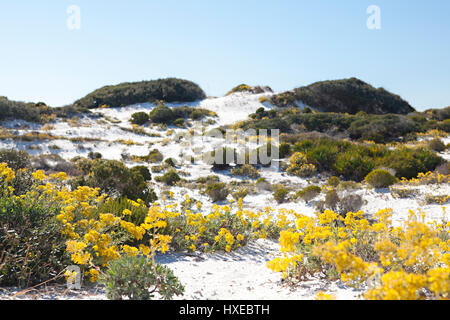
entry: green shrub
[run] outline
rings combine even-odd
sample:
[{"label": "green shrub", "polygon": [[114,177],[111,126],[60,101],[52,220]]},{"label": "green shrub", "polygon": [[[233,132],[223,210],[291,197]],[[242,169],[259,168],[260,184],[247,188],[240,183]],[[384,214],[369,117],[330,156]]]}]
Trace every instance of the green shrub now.
[{"label": "green shrub", "polygon": [[442,152],[446,150],[446,145],[439,139],[435,139],[428,141],[427,145],[429,149],[430,149],[437,152]]},{"label": "green shrub", "polygon": [[226,184],[221,182],[217,182],[219,183],[214,183],[207,186],[205,191],[208,196],[210,197],[213,202],[218,202],[226,200],[227,197],[229,193],[229,190]]},{"label": "green shrub", "polygon": [[144,112],[139,112],[132,114],[130,121],[131,123],[139,125],[143,125],[148,122],[150,118],[148,114]]},{"label": "green shrub", "polygon": [[181,179],[177,172],[173,170],[169,171],[162,176],[156,178],[156,179],[158,182],[162,182],[169,186],[173,186],[174,185],[181,180]]},{"label": "green shrub", "polygon": [[20,169],[29,168],[31,167],[31,163],[29,154],[25,151],[19,151],[12,149],[4,149],[0,150],[0,163],[7,163],[9,168],[13,169],[11,170],[16,170]]},{"label": "green shrub", "polygon": [[204,161],[208,164],[213,166],[213,170],[224,170],[229,169],[231,164],[235,162],[237,158],[237,154],[236,150],[226,147],[221,147],[223,148],[218,148],[210,152],[203,155]]},{"label": "green shrub", "polygon": [[295,101],[301,101],[311,107],[330,112],[346,112],[352,114],[362,111],[369,113],[379,114],[390,113],[398,113],[407,114],[415,110],[405,101],[398,96],[389,92],[382,88],[376,88],[356,78],[317,82],[308,86],[297,88],[292,91],[275,95],[271,98],[271,102],[278,107],[295,106]]},{"label": "green shrub", "polygon": [[331,189],[329,190],[328,190],[325,196],[325,201],[324,203],[325,207],[334,211],[337,211],[338,206],[340,199],[338,194],[336,190],[335,189]]},{"label": "green shrub", "polygon": [[137,157],[149,163],[156,163],[161,162],[164,158],[163,154],[157,149],[152,149],[147,156],[143,157]]},{"label": "green shrub", "polygon": [[110,262],[104,275],[100,278],[100,282],[105,285],[107,298],[111,300],[122,300],[125,296],[131,300],[149,300],[157,294],[167,301],[175,296],[182,295],[185,289],[178,279],[168,267],[159,264],[155,264],[150,260],[144,257],[122,256],[119,260],[115,260]]},{"label": "green shrub", "polygon": [[27,169],[18,169],[20,170],[16,170],[14,179],[12,180],[11,184],[14,189],[14,194],[18,196],[23,195],[30,191],[33,185],[34,181],[31,170]]},{"label": "green shrub", "polygon": [[271,185],[267,180],[263,178],[259,178],[256,183],[256,186],[259,190],[270,191],[272,190],[272,186]]},{"label": "green shrub", "polygon": [[375,166],[375,162],[371,157],[360,154],[356,154],[350,151],[338,154],[335,162],[333,166],[333,170],[337,175],[341,175],[348,178],[353,180],[358,181],[362,180],[367,174],[373,170]]},{"label": "green shrub", "polygon": [[183,118],[179,118],[175,120],[174,120],[173,124],[178,127],[183,128],[185,125],[185,120]]},{"label": "green shrub", "polygon": [[132,171],[137,173],[141,175],[144,179],[146,181],[151,181],[152,177],[152,176],[148,168],[148,167],[139,165],[141,166],[135,166],[131,168]]},{"label": "green shrub", "polygon": [[97,152],[92,152],[92,151],[88,153],[88,158],[92,160],[98,159],[102,159],[102,157],[103,157],[101,153]]},{"label": "green shrub", "polygon": [[175,162],[173,158],[168,158],[163,162],[170,167],[176,167],[176,166]]},{"label": "green shrub", "polygon": [[307,203],[312,200],[316,197],[321,193],[321,188],[318,186],[311,185],[313,186],[308,186],[304,188],[296,193],[296,196],[302,199]]},{"label": "green shrub", "polygon": [[[15,286],[22,288],[29,287],[50,279],[60,274],[70,262],[65,253],[65,239],[60,230],[60,226],[55,217],[60,211],[60,207],[55,206],[53,201],[42,198],[12,198],[1,196],[0,202],[0,287]],[[60,282],[64,277],[58,279]]]},{"label": "green shrub", "polygon": [[287,201],[287,197],[290,191],[289,190],[289,189],[281,185],[276,185],[278,186],[274,186],[273,196],[276,201],[280,204],[285,202]]},{"label": "green shrub", "polygon": [[279,153],[280,159],[286,158],[286,157],[290,155],[291,151],[291,147],[289,143],[281,143],[279,147]]},{"label": "green shrub", "polygon": [[150,112],[149,116],[150,120],[154,123],[158,123],[171,124],[176,118],[176,116],[172,109],[166,106],[167,105],[163,105],[155,108]]},{"label": "green shrub", "polygon": [[339,178],[335,176],[330,177],[327,181],[327,185],[328,185],[335,188],[341,183]]},{"label": "green shrub", "polygon": [[111,160],[102,160],[94,160],[87,169],[88,173],[86,177],[80,177],[72,182],[72,187],[82,186],[84,185],[96,188],[100,188],[101,192],[114,197],[126,197],[133,200],[140,199],[147,203],[155,202],[156,196],[154,192],[147,184],[139,169],[128,169],[122,162]]},{"label": "green shrub", "polygon": [[90,109],[99,107],[106,104],[112,107],[122,107],[140,103],[153,102],[161,100],[167,102],[190,102],[206,98],[205,94],[199,86],[192,82],[185,80],[173,78],[155,80],[129,83],[124,83],[113,86],[106,86],[91,93],[74,103],[74,107],[81,107]]},{"label": "green shrub", "polygon": [[249,87],[251,86],[244,84],[242,84],[235,87],[226,94],[226,95],[230,95],[234,93],[241,92],[250,92],[252,91],[252,87]]},{"label": "green shrub", "polygon": [[246,188],[242,188],[232,193],[232,197],[236,200],[243,199],[248,195],[248,190]]},{"label": "green shrub", "polygon": [[245,165],[236,166],[235,168],[231,169],[231,174],[234,176],[238,176],[247,177],[252,179],[256,179],[260,177],[260,174],[258,170],[253,166],[248,164],[243,164]]},{"label": "green shrub", "polygon": [[444,160],[430,150],[420,148],[416,149],[401,148],[394,151],[387,156],[380,159],[379,164],[381,166],[394,169],[398,178],[402,178],[403,177],[409,179],[415,178],[420,173],[425,173],[429,171],[434,171],[438,166],[444,162]]},{"label": "green shrub", "polygon": [[375,188],[386,188],[392,185],[396,182],[396,179],[389,171],[381,169],[377,169],[368,174],[365,178],[365,182],[369,184],[371,186]]}]

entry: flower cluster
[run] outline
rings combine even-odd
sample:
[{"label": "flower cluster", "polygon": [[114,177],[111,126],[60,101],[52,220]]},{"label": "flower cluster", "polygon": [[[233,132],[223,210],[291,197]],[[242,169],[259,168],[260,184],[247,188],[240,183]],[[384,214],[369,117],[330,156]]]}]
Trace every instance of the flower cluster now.
[{"label": "flower cluster", "polygon": [[303,280],[306,275],[323,274],[330,278],[339,279],[348,284],[357,287],[365,284],[369,288],[363,296],[368,299],[450,299],[450,224],[447,220],[445,209],[442,221],[426,222],[424,213],[410,212],[409,219],[398,226],[393,226],[391,209],[384,209],[375,214],[374,221],[365,220],[362,212],[348,213],[345,218],[329,210],[318,214],[314,217],[298,216],[295,230],[283,231],[279,240],[283,256],[270,261],[267,266],[274,271],[281,272],[288,281]]}]

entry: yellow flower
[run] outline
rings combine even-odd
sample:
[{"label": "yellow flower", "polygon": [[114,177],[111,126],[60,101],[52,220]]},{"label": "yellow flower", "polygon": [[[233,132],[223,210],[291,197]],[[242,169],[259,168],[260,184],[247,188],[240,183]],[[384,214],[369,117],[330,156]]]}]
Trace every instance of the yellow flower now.
[{"label": "yellow flower", "polygon": [[131,216],[132,215],[132,211],[128,210],[130,209],[126,209],[122,211],[123,215],[127,216],[127,215]]},{"label": "yellow flower", "polygon": [[41,181],[47,178],[44,171],[43,170],[39,170],[33,173],[32,174],[35,180]]}]

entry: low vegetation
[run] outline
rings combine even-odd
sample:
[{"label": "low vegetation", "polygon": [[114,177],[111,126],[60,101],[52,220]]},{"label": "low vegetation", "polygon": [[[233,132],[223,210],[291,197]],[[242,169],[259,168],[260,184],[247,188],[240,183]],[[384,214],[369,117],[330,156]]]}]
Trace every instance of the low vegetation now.
[{"label": "low vegetation", "polygon": [[185,80],[173,78],[167,79],[163,79],[147,81],[127,83],[111,86],[106,86],[97,90],[78,100],[74,104],[75,107],[89,108],[87,109],[97,108],[103,105],[107,105],[111,107],[121,107],[141,103],[161,101],[170,102],[190,102],[207,98],[202,89],[195,83]]}]

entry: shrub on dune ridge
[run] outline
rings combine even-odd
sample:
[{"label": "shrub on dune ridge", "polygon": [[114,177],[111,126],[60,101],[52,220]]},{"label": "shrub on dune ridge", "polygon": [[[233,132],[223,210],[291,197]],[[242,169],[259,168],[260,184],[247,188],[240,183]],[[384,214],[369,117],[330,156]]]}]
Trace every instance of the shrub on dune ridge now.
[{"label": "shrub on dune ridge", "polygon": [[161,100],[167,102],[190,102],[207,98],[202,89],[195,83],[185,80],[173,78],[162,79],[149,81],[126,83],[113,86],[106,86],[91,93],[75,102],[73,106],[93,109],[105,104],[114,108],[126,106],[140,103],[153,102]]}]

